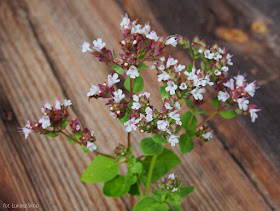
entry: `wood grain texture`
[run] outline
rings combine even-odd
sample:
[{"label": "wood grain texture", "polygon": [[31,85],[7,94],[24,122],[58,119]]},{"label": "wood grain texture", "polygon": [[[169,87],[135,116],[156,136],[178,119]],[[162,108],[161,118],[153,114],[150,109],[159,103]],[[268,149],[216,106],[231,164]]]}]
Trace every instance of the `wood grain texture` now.
[{"label": "wood grain texture", "polygon": [[[105,101],[97,100],[88,103],[86,96],[90,83],[99,83],[105,81],[111,69],[90,55],[82,55],[79,45],[83,39],[93,40],[101,36],[110,49],[120,50],[118,43],[121,38],[119,27],[121,16],[126,12],[133,18],[138,18],[143,23],[148,21],[157,32],[165,35],[179,33],[191,37],[197,33],[211,43],[217,42],[226,46],[236,55],[234,61],[238,69],[233,69],[234,74],[239,71],[247,73],[250,80],[259,79],[263,86],[258,92],[255,101],[263,110],[259,119],[254,125],[244,118],[236,118],[229,121],[218,118],[208,123],[217,135],[215,139],[202,147],[196,146],[193,152],[181,158],[183,163],[174,170],[186,185],[193,184],[196,188],[194,192],[183,200],[183,210],[280,210],[279,113],[279,98],[275,94],[280,87],[276,80],[279,76],[279,38],[275,37],[279,32],[279,22],[273,20],[272,14],[262,13],[258,4],[254,4],[250,1],[201,1],[164,1],[62,0],[54,1],[22,0],[0,1],[0,110],[1,114],[0,127],[1,144],[0,153],[0,203],[38,203],[41,210],[129,210],[129,199],[125,196],[118,200],[102,196],[102,185],[87,184],[80,182],[80,176],[93,158],[93,154],[84,154],[78,146],[68,144],[65,139],[58,137],[53,139],[31,134],[26,142],[17,132],[18,127],[25,125],[23,119],[37,120],[40,114],[39,107],[44,99],[54,102],[56,96],[72,99],[73,104],[71,111],[72,117],[77,116],[81,121],[82,125],[94,129],[101,151],[110,153],[112,148],[119,143],[125,143],[126,134],[122,125],[116,120],[110,118],[108,108],[103,106]],[[154,72],[147,70],[143,72],[145,81],[145,90],[155,94],[159,86]],[[137,156],[141,154],[138,142],[145,136],[135,131],[132,135],[132,140]],[[167,50],[182,63],[189,60],[181,50]],[[159,107],[161,106],[160,96],[152,93],[152,103]],[[264,25],[252,26],[256,21]],[[205,107],[211,109],[210,105],[206,103]],[[200,120],[206,117],[200,115]]]}]

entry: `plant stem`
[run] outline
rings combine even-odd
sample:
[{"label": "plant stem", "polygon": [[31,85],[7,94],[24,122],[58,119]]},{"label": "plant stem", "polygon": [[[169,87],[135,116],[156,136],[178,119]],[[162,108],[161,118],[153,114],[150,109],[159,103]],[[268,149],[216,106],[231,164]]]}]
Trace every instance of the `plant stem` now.
[{"label": "plant stem", "polygon": [[[132,95],[133,97],[133,80],[134,79],[130,78],[130,100],[134,99],[133,98]],[[129,142],[127,143],[129,148],[130,144],[130,132],[128,132],[127,141]]]},{"label": "plant stem", "polygon": [[147,183],[146,185],[145,196],[148,196],[151,182],[153,172],[155,164],[157,157],[157,155],[154,155],[152,158],[150,167],[148,175]]},{"label": "plant stem", "polygon": [[[64,132],[60,130],[61,131],[56,131],[62,133],[63,135],[77,143],[81,145],[81,143],[79,142],[74,138],[70,135],[65,133],[66,132]],[[113,156],[109,155],[96,151],[93,151],[97,154],[99,154],[112,159],[115,159]]]},{"label": "plant stem", "polygon": [[213,115],[211,115],[206,119],[196,126],[195,128],[197,128],[204,124],[211,119],[223,109],[226,107],[224,106],[221,108],[220,108],[216,111],[211,114]]},{"label": "plant stem", "polygon": [[137,184],[138,190],[140,194],[140,199],[144,198],[143,197],[143,194],[141,188],[140,179],[138,174]]}]

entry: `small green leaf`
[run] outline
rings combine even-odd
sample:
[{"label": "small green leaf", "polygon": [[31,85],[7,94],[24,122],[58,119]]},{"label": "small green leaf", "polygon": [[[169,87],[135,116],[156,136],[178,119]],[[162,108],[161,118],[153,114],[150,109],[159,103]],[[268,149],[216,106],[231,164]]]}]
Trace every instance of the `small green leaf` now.
[{"label": "small green leaf", "polygon": [[215,109],[216,107],[217,111],[219,109],[220,101],[219,102],[218,98],[212,98],[212,103]]},{"label": "small green leaf", "polygon": [[137,162],[130,168],[132,169],[130,169],[132,173],[134,173],[141,174],[142,170],[142,163],[138,162]]},{"label": "small green leaf", "polygon": [[137,67],[139,72],[140,72],[145,69],[149,67],[144,63],[142,63]]},{"label": "small green leaf", "polygon": [[168,205],[166,203],[158,201],[153,197],[151,197],[149,196],[142,199],[134,205],[133,211],[168,211],[169,209]]},{"label": "small green leaf", "polygon": [[185,154],[192,151],[194,147],[194,144],[191,137],[189,136],[187,135],[189,134],[182,134],[180,137],[179,141],[179,145],[181,153],[184,154]]},{"label": "small green leaf", "polygon": [[42,134],[50,137],[57,137],[59,134],[59,132],[48,131],[45,133]]},{"label": "small green leaf", "polygon": [[89,149],[85,146],[82,144],[81,146],[83,151],[86,153],[89,152]]},{"label": "small green leaf", "polygon": [[187,72],[190,72],[188,73],[192,72],[193,65],[191,64],[189,64],[187,70]]},{"label": "small green leaf", "polygon": [[77,142],[76,142],[71,139],[67,137],[66,137],[68,141],[72,144],[77,144]]},{"label": "small green leaf", "polygon": [[193,192],[194,188],[194,186],[188,186],[186,187],[182,187],[178,190],[180,191],[178,191],[174,194],[177,195],[181,198],[182,198],[188,195]]},{"label": "small green leaf", "polygon": [[143,54],[139,56],[138,59],[139,60],[143,60],[145,56],[144,54]]},{"label": "small green leaf", "polygon": [[116,164],[114,159],[109,158],[102,155],[98,155],[92,162],[88,167],[83,174],[81,178],[81,181],[91,183],[95,183],[106,182],[110,180],[111,180],[117,176],[119,169],[119,165]]},{"label": "small green leaf", "polygon": [[113,67],[112,68],[119,74],[123,74],[125,71],[123,68],[115,64],[111,66]]},{"label": "small green leaf", "polygon": [[226,119],[231,119],[233,118],[238,114],[234,111],[221,111],[220,113],[222,117]]},{"label": "small green leaf", "polygon": [[152,137],[153,141],[157,143],[167,143],[167,142],[166,138],[165,138],[154,133],[153,132]]},{"label": "small green leaf", "polygon": [[[103,188],[103,194],[110,197],[120,197],[124,195],[129,192],[130,188],[131,185],[127,182],[127,177],[123,175],[119,175],[112,180],[105,182]],[[101,176],[104,173],[100,172],[99,172]]]},{"label": "small green leaf", "polygon": [[129,119],[129,110],[127,110],[123,118],[121,119],[120,120],[120,121],[123,125],[125,121],[126,123]]},{"label": "small green leaf", "polygon": [[[133,93],[139,92],[143,90],[144,86],[144,81],[142,76],[140,74],[139,77],[138,77],[134,79],[133,80]],[[129,91],[130,91],[130,77],[127,77],[124,83],[125,88]]]},{"label": "small green leaf", "polygon": [[169,98],[169,93],[165,90],[166,86],[162,86],[164,87],[160,87],[160,95],[163,101],[164,101],[165,98]]},{"label": "small green leaf", "polygon": [[61,128],[62,130],[66,128],[68,123],[68,120],[64,120],[61,125]]},{"label": "small green leaf", "polygon": [[143,152],[143,153],[145,156],[152,155],[156,155],[162,153],[163,149],[163,148],[162,144],[154,142],[152,138],[144,138],[141,142],[141,148]]},{"label": "small green leaf", "polygon": [[195,127],[197,124],[197,120],[195,116],[189,111],[187,112],[181,116],[182,126],[182,127],[186,129]]}]

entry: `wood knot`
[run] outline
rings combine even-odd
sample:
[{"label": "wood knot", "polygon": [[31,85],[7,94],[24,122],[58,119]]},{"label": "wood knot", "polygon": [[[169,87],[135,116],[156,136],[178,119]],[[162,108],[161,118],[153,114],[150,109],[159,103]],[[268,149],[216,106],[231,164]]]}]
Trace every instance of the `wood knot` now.
[{"label": "wood knot", "polygon": [[260,22],[256,21],[252,23],[251,28],[252,31],[259,34],[265,34],[267,33],[267,29],[266,25]]},{"label": "wood knot", "polygon": [[244,42],[248,40],[248,35],[246,33],[239,29],[233,28],[228,28],[221,27],[217,28],[215,33],[216,33],[217,36],[222,38],[229,42],[237,42],[241,43]]}]

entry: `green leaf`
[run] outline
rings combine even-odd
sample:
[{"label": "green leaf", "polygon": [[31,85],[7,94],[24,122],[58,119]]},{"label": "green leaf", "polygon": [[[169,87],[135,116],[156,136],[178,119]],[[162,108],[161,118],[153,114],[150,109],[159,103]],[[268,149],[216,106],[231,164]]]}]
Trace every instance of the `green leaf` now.
[{"label": "green leaf", "polygon": [[143,54],[139,56],[138,59],[139,60],[143,60],[145,56],[144,54]]},{"label": "green leaf", "polygon": [[194,188],[194,186],[186,186],[188,187],[183,187],[179,188],[179,192],[178,190],[174,195],[176,195],[180,197],[181,198],[182,198],[188,195],[193,192]]},{"label": "green leaf", "polygon": [[[139,92],[143,90],[144,86],[144,81],[142,76],[140,74],[139,77],[138,77],[134,79],[133,80],[133,93]],[[125,88],[129,91],[130,91],[130,77],[127,77],[124,83]]]},{"label": "green leaf", "polygon": [[82,144],[81,146],[83,151],[86,153],[89,152],[89,149],[85,146]]},{"label": "green leaf", "polygon": [[50,137],[57,137],[59,134],[59,132],[48,131],[45,133],[42,134]]},{"label": "green leaf", "polygon": [[[162,153],[161,154],[157,156],[157,161],[156,159],[155,166],[153,172],[152,179],[152,183],[156,183],[154,182],[159,179],[164,175],[177,166],[180,162],[180,158],[172,151],[166,148],[164,148]],[[143,171],[141,175],[141,179],[144,184],[145,185],[146,185],[148,172],[150,167],[152,157],[151,156],[147,156],[142,162],[143,166]]]},{"label": "green leaf", "polygon": [[185,129],[185,134],[187,134],[190,138],[194,138],[196,135],[196,128],[192,127],[194,128],[191,128]]},{"label": "green leaf", "polygon": [[167,192],[164,190],[158,189],[154,189],[152,192],[154,196],[154,197],[157,201],[161,201],[164,202],[167,196]]},{"label": "green leaf", "polygon": [[191,137],[189,136],[187,135],[189,134],[182,134],[180,137],[179,141],[179,145],[181,153],[184,154],[185,154],[192,151],[194,147],[194,144]]},{"label": "green leaf", "polygon": [[152,155],[156,155],[162,153],[163,149],[163,148],[162,144],[154,142],[153,139],[154,138],[144,138],[141,142],[141,148],[143,152],[143,153],[145,156]]},{"label": "green leaf", "polygon": [[215,109],[216,107],[217,111],[219,109],[220,101],[219,102],[218,98],[212,98],[212,103]]},{"label": "green leaf", "polygon": [[123,118],[120,119],[120,121],[123,125],[125,121],[126,123],[129,119],[129,110],[127,110]]},{"label": "green leaf", "polygon": [[234,111],[221,111],[220,113],[222,117],[226,119],[231,119],[233,118],[238,114]]},{"label": "green leaf", "polygon": [[141,174],[142,170],[142,163],[141,162],[137,162],[130,168],[132,169],[130,169],[132,173],[134,173]]},{"label": "green leaf", "polygon": [[119,74],[123,74],[125,71],[123,68],[115,64],[111,66],[113,67],[112,68]]},{"label": "green leaf", "polygon": [[142,63],[137,67],[139,72],[140,72],[145,69],[149,67],[144,63]]},{"label": "green leaf", "polygon": [[[126,176],[122,175],[119,175],[112,180],[105,182],[103,188],[103,194],[110,197],[120,197],[124,195],[129,192],[130,188],[131,185],[129,184]],[[104,173],[100,172],[98,172],[102,175]]]},{"label": "green leaf", "polygon": [[169,209],[168,205],[166,203],[157,201],[157,200],[152,197],[149,196],[142,199],[134,205],[133,211],[168,211]]},{"label": "green leaf", "polygon": [[167,143],[167,142],[166,138],[165,138],[154,133],[153,132],[152,137],[153,141],[157,143]]},{"label": "green leaf", "polygon": [[186,129],[195,127],[197,124],[197,120],[195,116],[189,111],[187,112],[181,116],[182,126],[182,127]]},{"label": "green leaf", "polygon": [[164,101],[165,98],[169,98],[169,93],[165,90],[166,86],[162,86],[164,87],[160,87],[160,95],[163,101]]},{"label": "green leaf", "polygon": [[68,120],[67,119],[63,121],[61,125],[61,128],[62,130],[66,128],[68,123]]},{"label": "green leaf", "polygon": [[139,190],[136,182],[135,184],[131,185],[129,192],[129,194],[136,196],[139,196],[140,195]]},{"label": "green leaf", "polygon": [[77,142],[76,142],[71,139],[67,137],[66,137],[68,141],[72,144],[77,144]]},{"label": "green leaf", "polygon": [[88,167],[83,174],[81,178],[81,181],[91,183],[95,183],[106,182],[113,179],[113,178],[117,176],[119,169],[119,165],[115,164],[115,160],[104,156],[102,155],[98,155],[92,162]]},{"label": "green leaf", "polygon": [[188,73],[192,72],[193,65],[191,64],[189,64],[187,70],[187,72],[190,72]]}]

